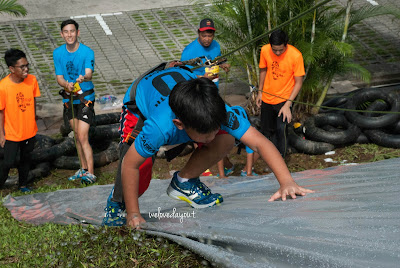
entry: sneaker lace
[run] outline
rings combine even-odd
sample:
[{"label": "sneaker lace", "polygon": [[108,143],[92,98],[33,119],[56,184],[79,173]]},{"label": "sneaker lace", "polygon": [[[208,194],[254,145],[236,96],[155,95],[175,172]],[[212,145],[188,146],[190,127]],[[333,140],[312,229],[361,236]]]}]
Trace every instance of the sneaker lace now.
[{"label": "sneaker lace", "polygon": [[200,191],[201,191],[203,195],[207,195],[211,194],[211,192],[209,188],[203,183],[201,182],[199,178],[196,178],[192,188],[192,192],[196,192],[196,189],[200,189]]}]

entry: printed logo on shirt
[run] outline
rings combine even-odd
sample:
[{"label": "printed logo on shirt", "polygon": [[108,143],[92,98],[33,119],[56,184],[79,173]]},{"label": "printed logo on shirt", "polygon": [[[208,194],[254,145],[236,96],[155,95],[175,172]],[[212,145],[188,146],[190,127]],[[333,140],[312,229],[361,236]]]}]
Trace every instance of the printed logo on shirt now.
[{"label": "printed logo on shirt", "polygon": [[239,122],[236,115],[232,112],[228,112],[227,114],[227,118],[228,118],[226,123],[225,125],[229,128],[233,130],[235,130],[239,128]]},{"label": "printed logo on shirt", "polygon": [[279,65],[280,64],[276,61],[273,61],[272,66],[272,72],[273,78],[274,80],[278,80],[279,77],[284,77],[284,75],[286,71],[284,70],[280,70]]},{"label": "printed logo on shirt", "polygon": [[25,112],[27,108],[27,107],[31,105],[31,99],[29,98],[25,98],[24,94],[22,92],[18,92],[20,93],[17,93],[16,98],[18,104],[18,108],[23,112]]},{"label": "printed logo on shirt", "polygon": [[140,142],[143,147],[144,148],[149,152],[152,154],[155,154],[156,152],[156,151],[153,147],[144,136],[141,136],[140,141]]},{"label": "printed logo on shirt", "polygon": [[74,65],[72,61],[68,61],[66,64],[67,74],[69,78],[69,81],[75,81],[76,78],[80,76],[79,75],[77,71],[74,66]]}]

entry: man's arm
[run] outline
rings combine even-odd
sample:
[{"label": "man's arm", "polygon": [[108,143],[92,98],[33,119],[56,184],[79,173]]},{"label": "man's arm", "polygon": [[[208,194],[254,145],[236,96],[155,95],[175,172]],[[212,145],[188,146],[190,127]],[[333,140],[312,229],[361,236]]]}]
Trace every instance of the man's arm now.
[{"label": "man's arm", "polygon": [[58,75],[56,76],[57,82],[61,87],[65,88],[68,92],[72,92],[74,90],[74,86],[72,82],[66,81],[63,76],[64,75]]},{"label": "man's arm", "polygon": [[80,83],[85,82],[91,81],[92,79],[93,70],[89,68],[86,68],[85,70],[85,74],[84,76],[80,75],[76,80],[76,82]]},{"label": "man's arm", "polygon": [[4,147],[5,142],[5,138],[4,121],[4,110],[0,110],[0,145],[3,149]]},{"label": "man's arm", "polygon": [[127,152],[123,160],[121,170],[121,171],[124,199],[126,207],[127,216],[126,217],[128,226],[138,229],[140,228],[140,223],[146,222],[140,214],[139,204],[138,200],[139,186],[139,167],[144,163],[146,159],[139,155],[133,143]]},{"label": "man's arm", "polygon": [[291,109],[290,111],[290,109],[293,101],[297,96],[301,89],[303,82],[303,76],[296,77],[295,75],[294,80],[295,78],[295,84],[293,88],[292,92],[289,98],[282,107],[279,112],[278,117],[282,114],[283,118],[283,121],[287,120],[288,123],[290,123],[292,119]]},{"label": "man's arm", "polygon": [[263,90],[262,92],[264,84],[267,71],[267,68],[260,68],[259,77],[259,90],[256,102],[258,107],[261,107],[262,98]]},{"label": "man's arm", "polygon": [[273,195],[272,195],[268,201],[272,201],[276,200],[280,198],[285,202],[287,195],[294,199],[296,198],[296,195],[301,195],[303,196],[314,191],[300,187],[293,179],[284,161],[279,152],[273,144],[265,137],[258,131],[254,127],[250,127],[245,133],[240,140],[246,145],[256,152],[259,153],[262,158],[268,165],[274,173],[280,185],[279,190]]}]

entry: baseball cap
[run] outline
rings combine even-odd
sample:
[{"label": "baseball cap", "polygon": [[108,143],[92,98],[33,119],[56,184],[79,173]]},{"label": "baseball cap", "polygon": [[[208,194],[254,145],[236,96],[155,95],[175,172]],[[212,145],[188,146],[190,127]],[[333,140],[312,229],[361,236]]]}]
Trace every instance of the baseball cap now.
[{"label": "baseball cap", "polygon": [[214,24],[213,20],[212,20],[208,18],[204,19],[200,21],[199,31],[200,31],[203,32],[201,31],[211,30],[215,31]]}]

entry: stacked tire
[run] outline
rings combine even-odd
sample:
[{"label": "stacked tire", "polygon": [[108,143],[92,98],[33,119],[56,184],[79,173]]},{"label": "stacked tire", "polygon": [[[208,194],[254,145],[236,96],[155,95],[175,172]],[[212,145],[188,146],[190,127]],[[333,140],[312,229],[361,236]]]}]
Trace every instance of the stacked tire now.
[{"label": "stacked tire", "polygon": [[326,104],[331,105],[338,105],[333,109],[325,108],[322,113],[307,118],[301,131],[295,131],[293,127],[289,127],[289,142],[297,151],[309,154],[321,154],[331,150],[336,147],[343,146],[355,143],[374,143],[381,146],[395,148],[400,148],[400,87],[389,90],[383,90],[379,88],[370,88],[355,91],[351,96],[340,96],[335,100],[331,100]]}]

